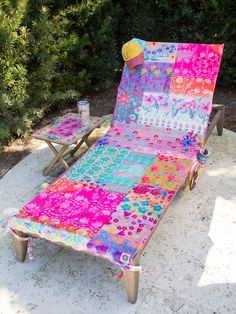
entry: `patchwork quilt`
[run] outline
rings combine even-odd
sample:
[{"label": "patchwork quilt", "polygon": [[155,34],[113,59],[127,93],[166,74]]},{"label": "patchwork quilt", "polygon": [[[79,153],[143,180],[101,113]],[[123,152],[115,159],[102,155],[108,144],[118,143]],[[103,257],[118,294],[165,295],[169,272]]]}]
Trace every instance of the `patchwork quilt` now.
[{"label": "patchwork quilt", "polygon": [[78,251],[84,251],[91,254],[109,259],[113,263],[125,269],[130,268],[135,257],[142,249],[152,234],[168,206],[179,189],[185,182],[192,165],[197,161],[197,152],[203,148],[208,121],[212,106],[212,99],[224,45],[151,42],[134,39],[141,43],[144,52],[145,60],[143,64],[131,70],[125,65],[118,91],[117,100],[112,125],[108,133],[96,142],[87,153],[66,171],[60,178],[21,209],[9,222],[10,228],[44,238],[50,241],[64,244]]}]

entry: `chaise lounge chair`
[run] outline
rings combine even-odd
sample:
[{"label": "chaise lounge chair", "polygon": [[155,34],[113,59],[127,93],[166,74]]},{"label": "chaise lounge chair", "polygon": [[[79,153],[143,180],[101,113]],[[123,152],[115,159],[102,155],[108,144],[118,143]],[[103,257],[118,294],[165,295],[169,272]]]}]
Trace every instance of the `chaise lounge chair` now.
[{"label": "chaise lounge chair", "polygon": [[124,281],[129,301],[135,303],[137,299],[140,266],[139,262],[141,254],[169,205],[179,189],[195,178],[199,164],[197,156],[203,149],[208,121],[212,106],[212,99],[224,45],[148,42],[137,40],[142,47],[144,54],[144,63],[131,70],[125,65],[119,88],[112,125],[108,133],[96,142],[81,159],[80,159],[52,184],[21,209],[9,222],[13,237],[17,257],[22,263],[25,259],[29,237],[38,237],[83,252],[110,260],[114,264],[120,266],[124,273]]}]

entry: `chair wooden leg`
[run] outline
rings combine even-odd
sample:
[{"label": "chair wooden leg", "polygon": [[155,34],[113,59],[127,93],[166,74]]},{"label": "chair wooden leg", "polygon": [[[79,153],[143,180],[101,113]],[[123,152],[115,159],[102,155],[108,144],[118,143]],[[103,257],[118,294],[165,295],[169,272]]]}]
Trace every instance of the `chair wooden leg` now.
[{"label": "chair wooden leg", "polygon": [[[125,270],[124,273],[124,282],[129,302],[134,304],[135,303],[136,303],[138,295],[139,279],[139,271]],[[137,256],[134,261],[134,266],[139,266],[139,262],[140,256]]]},{"label": "chair wooden leg", "polygon": [[15,250],[17,259],[20,262],[24,262],[27,252],[28,240],[28,236],[22,232],[14,230],[12,233],[12,237]]},{"label": "chair wooden leg", "polygon": [[224,107],[220,110],[221,114],[221,115],[218,122],[217,123],[217,131],[219,136],[222,136],[223,132],[224,121],[225,109]]}]

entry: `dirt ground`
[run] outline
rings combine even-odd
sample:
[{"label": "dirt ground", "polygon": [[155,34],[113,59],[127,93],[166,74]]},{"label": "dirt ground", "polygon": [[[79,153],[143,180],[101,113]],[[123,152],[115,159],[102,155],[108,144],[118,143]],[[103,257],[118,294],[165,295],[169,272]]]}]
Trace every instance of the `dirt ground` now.
[{"label": "dirt ground", "polygon": [[[14,141],[8,146],[5,147],[3,152],[0,155],[0,178],[4,176],[10,169],[22,159],[30,153],[36,149],[40,142],[39,141],[29,137],[28,139],[18,139]],[[89,100],[90,104],[90,111],[92,116],[101,116],[105,115],[112,114],[114,109],[116,99],[117,89],[117,84],[113,84],[111,87],[102,92],[92,95],[84,95]],[[214,96],[213,103],[224,104],[226,108],[225,116],[224,127],[236,133],[236,86],[228,88],[217,88]],[[75,113],[77,109],[76,104],[68,106],[69,107],[59,113],[54,113],[46,116],[39,124],[35,125],[34,130],[36,130],[47,124],[57,117],[61,115],[71,111]]]}]

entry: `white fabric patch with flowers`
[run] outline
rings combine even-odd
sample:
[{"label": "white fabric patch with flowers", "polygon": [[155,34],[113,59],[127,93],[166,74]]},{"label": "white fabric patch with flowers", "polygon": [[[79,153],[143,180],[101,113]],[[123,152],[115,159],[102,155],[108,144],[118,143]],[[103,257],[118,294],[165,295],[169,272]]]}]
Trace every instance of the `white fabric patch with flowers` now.
[{"label": "white fabric patch with flowers", "polygon": [[138,119],[138,123],[143,124],[166,127],[168,128],[170,127],[175,129],[187,131],[191,131],[195,130],[200,134],[204,133],[203,125],[208,121],[211,109],[211,101],[210,97],[198,96],[186,96],[172,94],[144,92],[141,106]]}]

